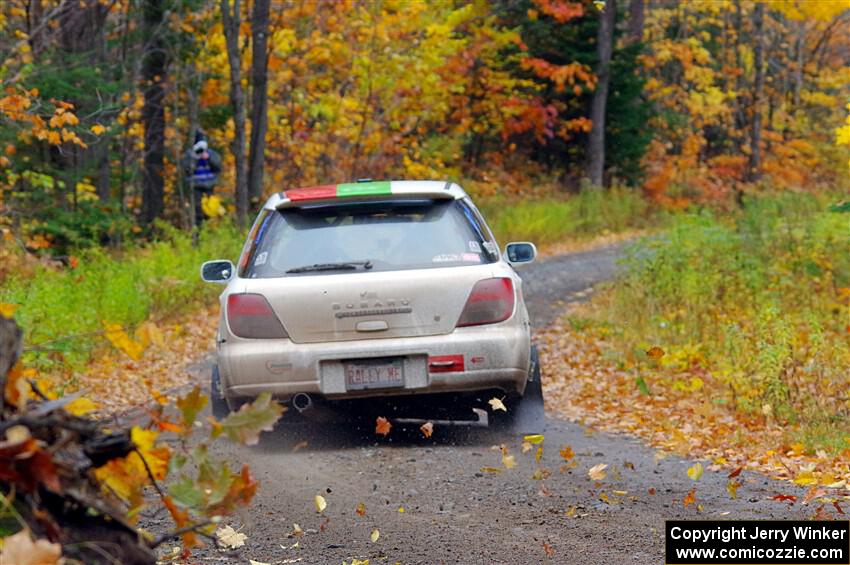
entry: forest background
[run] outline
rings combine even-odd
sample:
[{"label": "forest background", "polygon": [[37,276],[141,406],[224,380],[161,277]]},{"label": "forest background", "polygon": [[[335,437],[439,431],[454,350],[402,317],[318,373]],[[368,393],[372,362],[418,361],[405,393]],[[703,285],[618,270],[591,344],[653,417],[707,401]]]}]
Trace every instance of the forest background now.
[{"label": "forest background", "polygon": [[[189,381],[183,367],[210,348],[216,290],[200,283],[197,268],[204,259],[237,257],[248,222],[267,195],[291,187],[345,182],[365,178],[455,179],[477,199],[501,243],[528,239],[558,251],[567,241],[651,237],[638,242],[622,276],[591,303],[540,335],[549,409],[602,428],[629,431],[671,451],[713,459],[713,465],[756,468],[816,489],[850,481],[846,366],[850,366],[850,174],[850,0],[610,0],[568,2],[564,0],[7,0],[0,6],[0,322],[13,315],[26,331],[23,361],[4,382],[5,417],[26,406],[27,381],[50,398],[84,389],[72,414],[101,409],[100,415],[153,399],[160,406],[148,428],[134,428],[123,446],[132,452],[99,476],[134,517],[149,478],[169,481],[161,499],[190,548],[195,524],[215,525],[202,519],[249,503],[257,484],[247,471],[191,477],[183,459],[154,442],[159,432],[188,438],[205,403],[198,388],[177,400],[178,417],[165,414],[166,392]],[[225,160],[216,192],[202,201],[206,222],[194,226],[193,198],[180,163],[200,128]],[[209,423],[212,434],[252,442],[279,417],[281,408],[264,397],[250,422]],[[42,475],[32,475],[49,491],[60,483],[41,443],[7,434],[6,448],[26,449]],[[217,503],[195,487],[214,481]],[[221,467],[200,458],[200,470]]]}]

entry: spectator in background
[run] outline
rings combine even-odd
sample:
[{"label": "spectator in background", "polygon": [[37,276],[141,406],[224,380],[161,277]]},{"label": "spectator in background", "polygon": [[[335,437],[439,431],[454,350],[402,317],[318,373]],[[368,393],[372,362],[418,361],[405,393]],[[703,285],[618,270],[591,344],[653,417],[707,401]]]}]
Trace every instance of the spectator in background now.
[{"label": "spectator in background", "polygon": [[190,188],[194,204],[194,226],[200,226],[206,218],[202,208],[203,197],[212,195],[221,169],[221,155],[210,148],[205,135],[202,130],[198,130],[195,135],[195,144],[185,153],[183,161],[183,168],[186,181]]}]

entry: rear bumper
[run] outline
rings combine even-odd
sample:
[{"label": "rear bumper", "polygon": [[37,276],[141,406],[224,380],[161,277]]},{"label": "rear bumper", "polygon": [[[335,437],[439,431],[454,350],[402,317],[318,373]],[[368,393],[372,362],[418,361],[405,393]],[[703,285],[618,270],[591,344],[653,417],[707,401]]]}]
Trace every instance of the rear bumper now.
[{"label": "rear bumper", "polygon": [[[331,400],[498,389],[523,394],[528,375],[530,342],[528,327],[515,322],[515,317],[506,323],[470,328],[459,328],[447,335],[406,338],[373,339],[323,343],[297,344],[289,340],[264,340],[242,339],[231,336],[219,346],[218,359],[224,396],[231,398],[253,397],[263,392],[269,392],[278,399],[286,401],[296,393],[303,392]],[[343,366],[346,360],[375,358],[380,357],[404,357],[404,387],[347,391]],[[429,372],[428,357],[461,354],[464,359],[464,371],[443,373]]]}]

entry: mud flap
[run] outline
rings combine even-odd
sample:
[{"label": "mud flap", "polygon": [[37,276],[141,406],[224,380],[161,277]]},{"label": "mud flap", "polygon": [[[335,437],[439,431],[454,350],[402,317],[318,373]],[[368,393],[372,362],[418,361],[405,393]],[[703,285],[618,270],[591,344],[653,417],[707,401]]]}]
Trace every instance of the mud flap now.
[{"label": "mud flap", "polygon": [[218,365],[213,365],[211,374],[210,395],[210,405],[213,416],[218,420],[225,418],[230,414],[230,409],[222,393],[220,377]]},{"label": "mud flap", "polygon": [[519,434],[538,434],[543,433],[545,425],[545,412],[539,361],[536,347],[532,347],[530,378],[526,386],[525,394],[515,406],[512,427],[512,432]]},{"label": "mud flap", "polygon": [[541,379],[541,374],[536,347],[533,347],[531,353],[529,376],[524,395],[517,398],[512,402],[506,402],[508,411],[505,415],[492,413],[488,414],[488,418],[493,416],[496,427],[507,430],[513,434],[520,435],[538,434],[543,433],[545,425],[545,413]]}]

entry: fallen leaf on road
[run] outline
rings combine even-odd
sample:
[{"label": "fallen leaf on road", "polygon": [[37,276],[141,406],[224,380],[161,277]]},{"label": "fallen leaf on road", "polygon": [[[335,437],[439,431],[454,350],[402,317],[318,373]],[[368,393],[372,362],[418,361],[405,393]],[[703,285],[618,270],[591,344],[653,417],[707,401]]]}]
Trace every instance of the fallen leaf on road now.
[{"label": "fallen leaf on road", "polygon": [[303,531],[303,530],[298,523],[293,523],[293,531],[291,535],[296,536],[302,536],[304,532]]},{"label": "fallen leaf on road", "polygon": [[803,505],[806,505],[812,501],[823,496],[827,494],[827,491],[813,486],[807,491],[805,496],[802,502]]},{"label": "fallen leaf on road", "polygon": [[772,497],[770,499],[782,502],[786,501],[795,502],[796,502],[797,498],[795,495],[791,495],[779,494]]},{"label": "fallen leaf on road", "polygon": [[523,437],[524,441],[533,444],[538,445],[544,441],[544,435],[540,434],[534,434],[532,435],[527,435]]},{"label": "fallen leaf on road", "polygon": [[402,506],[398,508],[398,512],[401,513],[405,513],[405,508]]},{"label": "fallen leaf on road", "polygon": [[602,463],[592,467],[588,472],[588,475],[592,480],[599,481],[603,480],[607,476],[606,470],[609,465]]},{"label": "fallen leaf on road", "polygon": [[356,510],[356,514],[360,516],[365,516],[366,512],[365,503],[361,502],[357,505]]},{"label": "fallen leaf on road", "polygon": [[531,450],[532,448],[532,444],[526,441],[522,443],[521,450],[523,454],[524,454]]},{"label": "fallen leaf on road", "polygon": [[737,489],[742,485],[733,479],[728,481],[726,487],[727,491],[729,494],[731,499],[737,499]]},{"label": "fallen leaf on road", "polygon": [[230,525],[225,525],[225,526],[218,528],[215,533],[216,538],[220,546],[229,549],[234,549],[245,545],[247,539],[246,535],[236,531]]},{"label": "fallen leaf on road", "polygon": [[422,434],[423,434],[425,438],[431,438],[433,431],[433,422],[426,422],[420,426],[420,430]]},{"label": "fallen leaf on road", "polygon": [[551,471],[545,469],[537,469],[531,478],[534,480],[543,480],[547,478],[551,475]]},{"label": "fallen leaf on road", "polygon": [[734,478],[740,475],[743,469],[743,467],[739,467],[727,474],[727,478]]},{"label": "fallen leaf on road", "polygon": [[818,483],[818,479],[816,478],[811,470],[805,470],[798,474],[793,480],[794,483],[803,486],[815,485]]},{"label": "fallen leaf on road", "polygon": [[559,452],[560,456],[566,461],[570,460],[574,457],[574,453],[572,448],[568,445],[564,445]]},{"label": "fallen leaf on road", "polygon": [[501,410],[507,412],[507,409],[501,399],[495,398],[496,397],[489,399],[488,403],[490,404],[491,408],[494,412],[497,410]]},{"label": "fallen leaf on road", "polygon": [[392,427],[391,423],[384,417],[378,417],[376,420],[376,426],[375,433],[386,437],[389,434]]},{"label": "fallen leaf on road", "polygon": [[543,545],[544,550],[546,554],[549,558],[553,557],[555,553],[553,548],[546,542],[544,542]]},{"label": "fallen leaf on road", "polygon": [[692,466],[687,470],[687,474],[690,479],[694,481],[698,481],[701,477],[703,473],[703,468],[702,464],[698,462]]},{"label": "fallen leaf on road", "polygon": [[257,561],[252,559],[249,559],[249,565],[271,565],[270,563],[266,562]]},{"label": "fallen leaf on road", "polygon": [[691,504],[693,504],[696,500],[695,492],[696,492],[695,488],[692,488],[687,494],[683,501],[684,506],[687,507]]},{"label": "fallen leaf on road", "polygon": [[380,537],[380,533],[378,529],[374,529],[371,533],[370,538],[373,543],[377,541]]},{"label": "fallen leaf on road", "polygon": [[651,487],[651,488],[648,489],[648,494],[651,495],[655,495],[656,491],[656,489]]},{"label": "fallen leaf on road", "polygon": [[844,515],[845,513],[840,505],[838,501],[833,501],[833,503],[832,503],[834,507],[838,513]]},{"label": "fallen leaf on road", "polygon": [[315,495],[314,501],[317,513],[322,513],[326,509],[327,505],[326,501],[324,497],[320,495]]},{"label": "fallen leaf on road", "polygon": [[494,467],[482,467],[481,469],[480,467],[480,472],[485,473],[499,473],[503,470],[502,469]]},{"label": "fallen leaf on road", "polygon": [[538,463],[541,460],[543,452],[543,447],[544,446],[540,445],[537,450],[535,455],[535,459]]},{"label": "fallen leaf on road", "polygon": [[611,505],[611,502],[609,498],[606,493],[602,492],[598,495],[598,499],[606,504]]},{"label": "fallen leaf on road", "polygon": [[302,441],[298,443],[292,448],[292,452],[295,453],[302,449],[306,448],[308,446],[308,442],[306,441]]}]

